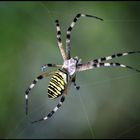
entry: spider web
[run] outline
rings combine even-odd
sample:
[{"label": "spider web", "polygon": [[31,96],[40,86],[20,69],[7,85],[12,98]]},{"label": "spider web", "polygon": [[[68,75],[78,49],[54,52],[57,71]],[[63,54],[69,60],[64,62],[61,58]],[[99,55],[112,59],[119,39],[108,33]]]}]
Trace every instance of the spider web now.
[{"label": "spider web", "polygon": [[[27,133],[28,129],[29,131],[34,134],[31,137],[37,132],[37,129],[40,129],[42,126],[41,124],[36,124],[32,126],[31,125],[33,124],[30,124],[29,119],[30,121],[33,115],[38,113],[39,111],[39,116],[41,116],[40,111],[43,112],[45,112],[46,111],[45,106],[49,104],[44,103],[33,109],[32,108],[32,112],[27,116],[24,116],[21,120],[17,122],[17,124],[10,132],[7,137],[8,138],[15,136],[15,138],[21,138],[25,137],[26,138],[28,136],[23,136]],[[94,121],[91,122],[91,118],[90,115],[87,110],[88,110],[86,106],[87,106],[86,102],[84,100],[83,93],[82,95],[81,91],[82,90],[78,91],[78,96],[80,105],[83,112],[84,118],[86,121],[86,125],[84,125],[88,127],[88,131],[87,129],[89,136],[87,137],[92,138],[98,138],[100,133],[98,131],[98,135],[96,132],[96,128],[94,128]],[[83,81],[80,85],[82,89],[85,87],[91,88],[96,88],[97,86],[99,87],[108,83],[121,80],[128,79],[135,76],[138,76],[138,73],[129,74],[130,74],[126,75],[119,76],[105,80],[100,80],[96,82],[86,82],[86,84],[82,84],[84,83]],[[63,15],[63,13],[56,11],[50,10],[45,3],[41,2],[40,5],[44,10],[46,12],[47,16],[51,21],[55,28],[54,20],[55,20],[54,15]],[[113,138],[119,138],[125,135],[126,135],[135,129],[140,125],[140,123],[135,123],[130,126],[128,126],[128,129],[123,130],[117,135],[113,136]],[[55,123],[53,123],[53,118],[56,123],[56,119],[54,118],[58,116],[56,114],[60,113],[61,115],[61,117],[66,117],[62,115],[63,113],[64,107],[61,108],[63,108],[62,111],[59,111],[54,115],[55,117],[52,117],[51,120],[47,120],[51,122],[49,123],[48,124],[50,127],[52,124],[55,125]],[[106,20],[106,22],[134,22],[137,20],[129,20],[131,21],[125,20]],[[45,24],[41,22],[40,19],[36,18],[37,22],[41,23],[39,24]],[[49,133],[54,127],[47,129]],[[43,126],[47,127],[47,124],[46,122],[42,122],[46,125]],[[68,102],[69,101],[67,96],[65,103],[66,102]],[[58,100],[52,105],[55,106],[58,101]],[[71,109],[70,113],[72,114],[73,112]],[[62,124],[64,122],[60,119],[60,120]],[[62,130],[62,132],[60,131],[62,135],[64,130]],[[59,129],[62,129],[63,125],[59,127],[62,127]],[[67,118],[65,118],[65,123]],[[32,93],[31,96],[30,98],[32,98]],[[57,123],[58,126],[60,123]],[[65,104],[64,102],[64,105],[62,106],[65,106]],[[68,133],[68,137],[70,136]],[[139,22],[139,20],[136,21]],[[72,98],[71,95],[70,98]],[[96,126],[97,128],[97,123]],[[86,96],[88,96],[87,94]],[[90,111],[92,111],[91,109]],[[69,123],[68,124],[69,126]]]},{"label": "spider web", "polygon": [[[11,131],[8,137],[10,137],[14,134],[12,133],[19,133],[16,136],[16,138],[22,138],[22,136],[24,132],[27,128],[31,126],[31,123],[30,125],[29,120],[26,122],[27,119],[26,116],[22,118],[15,127],[14,130]],[[93,125],[91,126],[88,113],[87,113],[86,109],[85,105],[86,106],[83,100],[84,100],[82,96],[78,92],[80,103],[81,101],[81,106],[83,109],[83,110],[85,117],[86,121],[87,119],[87,124],[89,128],[89,132],[90,132],[92,138],[97,138],[98,136],[96,137],[94,128],[92,127]],[[96,87],[98,85],[100,86],[102,84],[109,83],[107,82],[114,81],[124,79],[125,79],[129,78],[133,76],[137,76],[138,74],[136,73],[134,74],[124,76],[120,76],[120,77],[113,78],[109,80],[100,81],[92,83],[86,84],[82,84],[81,87],[87,86],[91,85],[89,86]],[[129,133],[133,130],[137,128],[140,124],[140,123],[135,123],[137,124],[134,124],[128,128],[121,132],[117,135],[112,138],[120,138],[120,137]],[[46,105],[47,104],[42,104],[37,108],[32,110],[32,111],[28,117],[28,118],[32,118],[32,114],[34,114],[35,112],[35,114],[41,110],[43,110],[43,109]],[[21,125],[25,127],[21,128],[20,127]]]}]

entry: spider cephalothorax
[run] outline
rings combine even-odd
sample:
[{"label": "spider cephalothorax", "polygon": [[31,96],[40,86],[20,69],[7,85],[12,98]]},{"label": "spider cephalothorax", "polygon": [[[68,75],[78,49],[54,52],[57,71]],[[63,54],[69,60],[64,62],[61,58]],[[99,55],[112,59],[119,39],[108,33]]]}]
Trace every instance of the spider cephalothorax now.
[{"label": "spider cephalothorax", "polygon": [[76,68],[78,64],[80,64],[81,61],[80,60],[78,57],[73,57],[75,58],[71,58],[69,59],[64,61],[62,68],[66,69],[67,70],[69,75],[71,76],[75,74],[76,72]]},{"label": "spider cephalothorax", "polygon": [[131,54],[140,53],[140,51],[127,52],[123,53],[118,53],[108,56],[97,59],[92,60],[86,63],[82,63],[78,56],[77,56],[73,58],[71,56],[70,35],[73,28],[75,24],[80,17],[85,17],[94,18],[102,21],[104,20],[100,18],[95,16],[84,14],[77,14],[73,21],[67,30],[66,41],[66,51],[65,53],[61,39],[61,32],[58,19],[55,21],[56,23],[57,36],[58,46],[60,50],[63,60],[64,61],[62,65],[52,64],[46,64],[41,67],[42,71],[44,71],[49,67],[55,67],[58,69],[55,71],[47,73],[48,72],[46,72],[40,75],[34,80],[33,81],[25,92],[26,108],[26,115],[28,112],[28,96],[31,90],[35,85],[38,81],[48,76],[52,76],[48,86],[48,97],[52,99],[56,98],[60,96],[61,96],[61,98],[59,102],[55,108],[46,116],[41,119],[37,120],[32,123],[41,121],[46,120],[52,116],[62,105],[65,99],[65,95],[67,95],[67,90],[69,86],[70,86],[72,82],[76,89],[79,89],[80,87],[76,85],[76,73],[78,72],[96,68],[105,67],[119,67],[126,68],[134,70],[138,72],[140,72],[140,70],[135,69],[129,66],[123,65],[125,64],[116,63],[110,62],[112,63],[106,63],[103,61],[111,60],[118,57],[125,56]]}]

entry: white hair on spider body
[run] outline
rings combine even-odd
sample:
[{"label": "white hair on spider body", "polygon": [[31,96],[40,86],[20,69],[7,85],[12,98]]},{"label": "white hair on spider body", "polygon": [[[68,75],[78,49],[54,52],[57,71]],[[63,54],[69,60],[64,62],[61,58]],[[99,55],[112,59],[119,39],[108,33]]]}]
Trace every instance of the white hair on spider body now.
[{"label": "white hair on spider body", "polygon": [[76,71],[76,66],[77,60],[76,60],[72,58],[71,59],[64,61],[62,68],[68,69],[67,70],[69,74],[69,75],[73,75]]}]

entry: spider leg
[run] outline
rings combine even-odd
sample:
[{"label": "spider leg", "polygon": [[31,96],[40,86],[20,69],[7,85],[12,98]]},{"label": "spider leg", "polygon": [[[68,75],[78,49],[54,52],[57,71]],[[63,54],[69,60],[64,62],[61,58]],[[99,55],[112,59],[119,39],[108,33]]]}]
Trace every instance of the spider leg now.
[{"label": "spider leg", "polygon": [[60,27],[59,22],[58,20],[55,21],[56,25],[57,37],[58,48],[59,47],[61,54],[63,58],[63,60],[66,60],[66,54],[64,50],[61,38],[61,31]]},{"label": "spider leg", "polygon": [[77,14],[75,18],[74,17],[73,21],[67,30],[66,41],[66,47],[67,59],[70,59],[71,55],[70,57],[70,48],[71,50],[70,45],[70,35],[73,28],[75,24],[80,17],[87,17],[94,18],[99,20],[103,20],[102,21],[104,20],[100,18],[95,16],[84,14]]},{"label": "spider leg", "polygon": [[75,90],[79,90],[80,88],[80,86],[77,86],[76,81],[75,83],[76,79],[76,74],[75,76],[72,80],[72,84],[73,83],[75,88],[77,89]]},{"label": "spider leg", "polygon": [[96,68],[105,67],[119,67],[131,69],[137,72],[140,72],[140,70],[134,68],[123,64],[117,63],[111,63],[113,62],[109,63],[95,63],[91,62],[93,63],[90,62],[85,64],[81,64],[77,67],[77,71],[83,71]]},{"label": "spider leg", "polygon": [[58,68],[62,67],[62,65],[52,64],[48,63],[50,64],[45,64],[41,66],[41,71],[43,71],[43,72],[49,67],[54,67]]},{"label": "spider leg", "polygon": [[65,100],[65,96],[63,95],[60,100],[56,107],[46,116],[41,119],[31,122],[34,123],[47,120],[47,119],[52,117],[55,112],[60,108]]},{"label": "spider leg", "polygon": [[115,58],[128,55],[138,53],[140,53],[140,51],[130,51],[132,52],[119,53],[108,56],[97,59],[94,59],[93,62],[95,63],[99,63],[104,61],[111,60]]},{"label": "spider leg", "polygon": [[25,96],[26,106],[26,116],[28,113],[28,96],[30,92],[39,80],[41,80],[45,77],[49,76],[55,73],[56,72],[52,72],[48,73],[45,73],[41,75],[40,75],[34,80],[33,81],[30,85],[25,92]]}]

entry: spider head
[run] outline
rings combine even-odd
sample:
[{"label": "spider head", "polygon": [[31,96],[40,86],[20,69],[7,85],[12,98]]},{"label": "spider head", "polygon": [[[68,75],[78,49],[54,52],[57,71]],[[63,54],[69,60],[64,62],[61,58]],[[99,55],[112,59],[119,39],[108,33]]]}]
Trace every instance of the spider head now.
[{"label": "spider head", "polygon": [[82,61],[78,56],[76,56],[72,59],[76,60],[76,65],[79,64],[81,64],[81,60]]},{"label": "spider head", "polygon": [[66,69],[68,72],[70,76],[74,75],[76,71],[76,68],[77,64],[81,63],[81,58],[80,60],[77,56],[75,57],[64,61],[62,68]]}]

